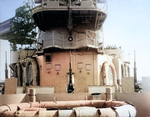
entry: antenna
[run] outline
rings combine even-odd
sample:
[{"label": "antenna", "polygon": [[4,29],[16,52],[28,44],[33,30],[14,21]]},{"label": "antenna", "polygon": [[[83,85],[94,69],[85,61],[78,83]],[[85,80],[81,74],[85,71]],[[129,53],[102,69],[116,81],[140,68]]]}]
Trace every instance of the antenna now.
[{"label": "antenna", "polygon": [[7,51],[5,51],[5,79],[9,78],[8,77],[8,73],[7,64]]},{"label": "antenna", "polygon": [[136,69],[137,71],[136,64],[136,54],[134,49],[134,82],[137,83],[137,74]]}]

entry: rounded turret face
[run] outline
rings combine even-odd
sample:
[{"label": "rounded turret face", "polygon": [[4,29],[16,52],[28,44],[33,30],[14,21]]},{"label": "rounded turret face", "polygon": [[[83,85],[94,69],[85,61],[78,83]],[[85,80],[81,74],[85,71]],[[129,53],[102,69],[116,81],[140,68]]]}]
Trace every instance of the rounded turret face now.
[{"label": "rounded turret face", "polygon": [[[33,18],[40,29],[40,30],[44,31],[48,30],[53,27],[63,26],[64,27],[68,27],[74,28],[75,26],[85,24],[90,26],[92,22],[92,30],[96,30],[100,29],[107,15],[106,11],[107,9],[107,5],[105,0],[98,0],[97,2],[93,1],[82,1],[84,0],[78,1],[65,1],[60,0],[60,1],[43,0],[42,2],[41,0],[41,5],[37,7],[33,10]],[[68,26],[68,25],[72,25],[73,26]]]},{"label": "rounded turret face", "polygon": [[[97,10],[98,9],[88,9],[90,10],[85,9],[80,10],[72,9],[72,18],[71,16],[72,21],[71,23],[73,28],[75,28],[77,26],[83,25],[82,26],[86,25],[87,29],[93,30],[97,30],[100,29],[103,23],[106,18],[106,14],[102,12]],[[59,27],[59,26],[68,27],[68,20],[69,18],[68,9],[64,10],[66,11],[59,11],[55,10],[51,11],[50,10],[46,11],[40,11],[33,14],[33,18],[35,21],[40,30],[44,31],[48,30],[52,28]]]}]

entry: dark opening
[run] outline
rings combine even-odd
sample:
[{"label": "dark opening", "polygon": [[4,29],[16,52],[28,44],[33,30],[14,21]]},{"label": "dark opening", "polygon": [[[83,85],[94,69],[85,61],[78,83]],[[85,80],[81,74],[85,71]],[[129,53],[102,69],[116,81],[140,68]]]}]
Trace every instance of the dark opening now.
[{"label": "dark opening", "polygon": [[45,58],[46,56],[46,60],[44,61],[48,62],[51,62],[51,55],[46,55]]}]

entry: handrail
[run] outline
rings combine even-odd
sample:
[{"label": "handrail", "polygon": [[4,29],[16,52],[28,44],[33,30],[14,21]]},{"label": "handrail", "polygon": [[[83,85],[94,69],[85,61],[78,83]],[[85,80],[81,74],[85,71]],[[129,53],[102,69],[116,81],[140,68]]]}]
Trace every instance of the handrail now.
[{"label": "handrail", "polygon": [[74,36],[73,34],[73,41],[69,42],[67,38],[65,38],[69,36],[66,34],[61,34],[56,31],[52,31],[51,35],[50,37],[47,32],[47,35],[45,32],[45,38],[44,36],[43,43],[44,41],[43,49],[47,48],[56,47],[63,49],[75,49],[85,47],[89,47],[96,48],[96,50],[99,46],[99,39],[103,40],[102,38],[104,37],[99,37],[95,31],[87,30],[86,30],[85,34],[80,35],[77,33],[76,32]]},{"label": "handrail", "polygon": [[[86,6],[87,5],[86,7],[92,7],[90,6],[97,8],[106,12],[107,10],[107,0],[74,0],[76,1],[71,1],[71,6],[70,4],[71,7],[74,6],[72,7],[76,6],[79,7],[77,8],[82,7],[81,2],[84,4],[85,1]],[[56,8],[64,6],[65,6],[69,5],[67,3],[67,1],[63,0],[54,0],[56,1],[50,0],[45,0],[47,1],[42,0],[41,5],[37,6],[34,8],[33,9],[34,11],[39,9],[39,7],[43,8],[47,8],[50,6],[48,4],[51,2],[57,2],[58,5],[57,6],[53,6],[51,7],[56,7]],[[87,4],[89,5],[86,4],[88,1],[90,3],[91,1],[91,4]]]}]

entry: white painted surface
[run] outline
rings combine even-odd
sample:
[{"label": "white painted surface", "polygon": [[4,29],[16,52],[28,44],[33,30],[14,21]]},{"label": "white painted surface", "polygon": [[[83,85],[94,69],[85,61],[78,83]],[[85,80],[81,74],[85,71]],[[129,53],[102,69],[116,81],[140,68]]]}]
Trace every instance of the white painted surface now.
[{"label": "white painted surface", "polygon": [[89,92],[87,93],[106,93],[106,88],[111,88],[112,93],[116,92],[115,91],[115,87],[111,86],[113,87],[109,86],[89,86],[88,89]]},{"label": "white painted surface", "polygon": [[18,51],[11,51],[10,54],[11,60],[10,58],[10,63],[16,63],[18,60]]}]

